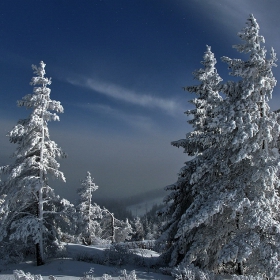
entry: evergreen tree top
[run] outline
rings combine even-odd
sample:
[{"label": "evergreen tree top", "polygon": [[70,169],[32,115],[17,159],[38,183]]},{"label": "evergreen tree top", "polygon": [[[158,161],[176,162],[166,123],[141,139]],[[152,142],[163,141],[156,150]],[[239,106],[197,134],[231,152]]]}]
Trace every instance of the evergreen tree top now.
[{"label": "evergreen tree top", "polygon": [[36,77],[33,77],[30,83],[30,85],[38,85],[40,84],[44,86],[52,84],[51,83],[51,78],[49,79],[45,77],[46,71],[45,73],[45,68],[46,64],[42,61],[40,62],[40,66],[37,66],[32,64],[32,68],[34,71],[33,73],[37,75]]},{"label": "evergreen tree top", "polygon": [[[222,60],[228,64],[228,68],[231,69],[230,75],[240,77],[244,80],[234,83],[230,81],[225,84],[222,89],[226,95],[230,95],[237,98],[236,94],[243,88],[241,93],[244,100],[252,94],[261,102],[264,95],[266,101],[272,98],[272,91],[276,84],[276,80],[273,76],[272,67],[277,66],[275,62],[277,61],[276,55],[272,47],[269,60],[266,56],[267,50],[262,45],[265,41],[263,36],[259,35],[259,27],[253,15],[251,15],[247,21],[247,25],[241,32],[237,33],[243,42],[243,44],[234,45],[233,47],[242,53],[250,53],[250,58],[246,61],[239,59],[233,59],[226,57],[222,57]],[[233,85],[235,88],[233,91]]]},{"label": "evergreen tree top", "polygon": [[94,178],[91,177],[91,173],[88,171],[87,170],[87,175],[85,179],[85,180],[82,181],[81,185],[87,187],[85,188],[89,188],[93,191],[97,190],[98,188],[97,184],[96,186],[95,183],[93,181]]},{"label": "evergreen tree top", "polygon": [[247,25],[246,27],[242,29],[242,31],[238,33],[238,35],[244,42],[244,44],[240,44],[232,46],[235,48],[240,52],[248,53],[254,50],[260,51],[261,49],[261,43],[265,43],[265,40],[263,36],[259,35],[259,31],[260,29],[258,24],[256,20],[253,15],[254,14],[251,14],[248,19],[246,23]]},{"label": "evergreen tree top", "polygon": [[87,204],[90,198],[91,200],[92,194],[92,192],[96,191],[99,187],[93,182],[93,177],[92,179],[91,174],[88,170],[87,172],[87,175],[85,179],[81,181],[81,185],[77,191],[80,196],[80,201],[81,203],[86,202]]},{"label": "evergreen tree top", "polygon": [[59,101],[52,100],[50,97],[51,89],[46,87],[52,83],[50,78],[45,77],[46,72],[45,69],[46,64],[42,60],[39,66],[32,65],[33,72],[36,76],[32,77],[30,84],[34,86],[33,90],[33,94],[28,94],[23,97],[22,100],[17,101],[17,105],[20,107],[32,108],[34,109],[33,114],[38,115],[43,118],[47,121],[52,120],[58,121],[59,119],[58,114],[49,112],[50,111],[54,111],[58,113],[63,113],[64,109]]}]

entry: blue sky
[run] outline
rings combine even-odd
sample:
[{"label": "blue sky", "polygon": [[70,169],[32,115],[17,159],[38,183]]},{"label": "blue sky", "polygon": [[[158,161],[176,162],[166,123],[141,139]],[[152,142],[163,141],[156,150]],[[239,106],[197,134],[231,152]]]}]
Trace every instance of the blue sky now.
[{"label": "blue sky", "polygon": [[[171,146],[169,142],[183,138],[190,128],[183,112],[190,108],[188,101],[193,97],[182,90],[183,86],[195,84],[192,73],[195,69],[202,67],[200,63],[207,45],[211,46],[218,61],[217,68],[224,81],[230,79],[227,68],[220,60],[221,55],[233,58],[244,57],[232,49],[232,45],[240,42],[237,33],[244,27],[249,14],[253,13],[259,24],[268,49],[273,46],[277,53],[280,53],[279,35],[280,19],[280,2],[276,0],[139,0],[51,0],[43,1],[25,0],[0,1],[0,68],[1,74],[0,93],[1,97],[0,108],[0,165],[11,162],[10,156],[16,148],[5,135],[16,123],[18,119],[27,117],[29,112],[22,108],[16,108],[16,101],[33,90],[29,83],[33,74],[30,64],[38,64],[42,60],[47,64],[46,71],[48,77],[52,77],[51,98],[61,101],[66,113],[60,115],[61,122],[49,123],[51,137],[67,152],[69,158],[59,161],[68,183],[51,182],[57,193],[74,201],[76,190],[87,171],[91,172],[99,189],[95,196],[123,197],[153,189],[162,188],[176,181],[178,171],[188,158],[181,150]],[[279,90],[276,86],[271,104],[272,109],[279,109]],[[274,74],[279,81],[280,70],[275,67]]]}]

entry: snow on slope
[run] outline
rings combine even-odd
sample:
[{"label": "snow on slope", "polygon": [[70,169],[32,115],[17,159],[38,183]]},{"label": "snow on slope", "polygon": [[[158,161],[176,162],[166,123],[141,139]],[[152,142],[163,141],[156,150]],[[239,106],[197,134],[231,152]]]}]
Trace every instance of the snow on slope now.
[{"label": "snow on slope", "polygon": [[[140,268],[136,266],[129,265],[115,266],[109,266],[90,263],[64,258],[65,259],[57,259],[49,261],[44,266],[36,266],[31,262],[27,262],[19,264],[14,264],[6,266],[2,266],[0,269],[0,280],[14,280],[13,274],[13,270],[22,270],[26,273],[29,272],[34,275],[42,275],[43,279],[49,279],[50,274],[54,276],[59,280],[75,280],[79,279],[92,268],[94,269],[94,275],[95,279],[101,278],[103,274],[108,274],[112,276],[112,279],[119,279],[122,270],[126,269],[128,273],[135,269],[138,280],[169,280],[173,279],[172,277],[158,273],[151,272],[149,268]],[[69,244],[67,250],[70,256],[74,257],[76,255],[88,254],[90,253],[97,257],[102,257],[104,249],[98,247],[73,244]],[[151,251],[151,254],[145,254],[148,256],[155,256],[155,253]]]}]

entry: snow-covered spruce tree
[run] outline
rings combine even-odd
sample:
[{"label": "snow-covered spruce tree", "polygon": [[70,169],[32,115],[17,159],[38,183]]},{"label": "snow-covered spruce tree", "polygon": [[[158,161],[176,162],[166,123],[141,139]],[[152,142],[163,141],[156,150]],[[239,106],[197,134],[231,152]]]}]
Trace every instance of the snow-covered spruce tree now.
[{"label": "snow-covered spruce tree", "polygon": [[238,35],[244,43],[234,46],[240,53],[249,53],[249,59],[245,61],[238,59],[223,58],[231,70],[231,75],[242,78],[237,82],[227,82],[222,89],[228,97],[229,105],[229,112],[235,111],[233,116],[230,112],[228,122],[234,124],[229,138],[231,145],[229,160],[231,164],[230,171],[230,186],[228,186],[233,197],[226,206],[230,209],[230,218],[235,220],[236,226],[235,233],[222,248],[218,259],[219,263],[238,262],[239,273],[265,273],[267,277],[274,278],[280,267],[279,257],[280,253],[279,249],[280,235],[279,206],[280,202],[279,193],[279,155],[274,149],[279,149],[279,136],[280,130],[279,121],[279,114],[272,112],[267,102],[272,98],[273,87],[277,84],[272,72],[272,67],[276,66],[276,54],[271,50],[270,58],[266,57],[266,48],[261,44],[265,42],[263,37],[259,35],[259,26],[254,16],[250,15],[246,27]]},{"label": "snow-covered spruce tree", "polygon": [[183,147],[186,153],[194,158],[185,163],[185,166],[180,170],[178,179],[176,183],[166,187],[166,191],[170,191],[169,195],[165,198],[166,208],[158,213],[166,219],[162,234],[158,241],[159,244],[167,244],[167,250],[162,256],[165,262],[172,267],[182,261],[186,255],[187,243],[185,234],[180,234],[184,215],[191,205],[198,194],[193,189],[193,173],[200,171],[201,174],[208,172],[213,177],[217,176],[215,171],[217,162],[213,157],[220,157],[218,148],[212,151],[216,155],[208,153],[204,159],[203,154],[212,147],[219,147],[219,129],[217,125],[219,114],[219,107],[223,101],[217,90],[222,79],[219,76],[215,67],[216,60],[208,45],[202,63],[204,67],[194,72],[193,75],[201,84],[183,88],[199,96],[189,102],[195,105],[195,109],[186,111],[187,116],[193,114],[194,118],[188,121],[193,127],[194,131],[187,134],[185,139],[173,142],[172,145],[178,147]]},{"label": "snow-covered spruce tree", "polygon": [[120,242],[128,241],[131,240],[131,239],[133,232],[134,234],[133,229],[128,219],[127,219],[124,221],[117,220],[115,224],[116,225],[115,232],[115,241],[119,243]]},{"label": "snow-covered spruce tree", "polygon": [[132,227],[127,219],[124,221],[117,219],[114,215],[114,213],[112,213],[107,209],[105,207],[101,210],[103,214],[101,222],[102,234],[102,239],[109,240],[113,243],[125,242],[123,241],[127,240],[131,239],[133,234],[134,234]]},{"label": "snow-covered spruce tree", "polygon": [[47,229],[47,233],[45,234],[45,238],[48,242],[45,242],[45,250],[49,257],[54,257],[60,251],[58,250],[64,246],[60,242],[76,242],[75,233],[75,219],[76,211],[75,206],[65,199],[56,196],[52,198],[51,202],[44,206],[44,213],[45,217],[44,219],[45,225]]},{"label": "snow-covered spruce tree", "polygon": [[90,172],[87,172],[86,178],[82,182],[80,187],[78,190],[79,199],[79,203],[76,208],[77,210],[77,233],[85,244],[89,245],[92,244],[97,237],[100,237],[102,231],[100,227],[99,221],[102,217],[102,209],[96,203],[92,204],[92,196],[93,192],[97,190],[98,186],[94,182]]},{"label": "snow-covered spruce tree", "polygon": [[145,233],[142,221],[141,221],[140,217],[137,216],[134,220],[133,223],[134,229],[134,233],[132,237],[132,240],[135,241],[142,241],[144,239],[145,235]]},{"label": "snow-covered spruce tree", "polygon": [[6,196],[4,201],[1,206],[1,210],[5,213],[0,222],[0,239],[2,240],[9,237],[10,242],[15,242],[12,240],[19,240],[25,244],[30,248],[30,244],[34,244],[36,253],[37,265],[43,264],[44,260],[44,236],[47,231],[46,219],[49,214],[53,214],[52,201],[55,197],[53,189],[48,186],[48,175],[65,181],[65,177],[59,169],[59,164],[56,160],[57,157],[65,157],[64,153],[50,137],[47,125],[49,121],[58,121],[59,117],[55,112],[62,113],[64,109],[58,101],[51,100],[50,95],[51,90],[47,87],[51,84],[51,79],[45,77],[45,63],[41,61],[39,67],[32,65],[34,71],[35,77],[33,77],[30,84],[34,86],[33,93],[25,96],[18,103],[18,107],[25,107],[33,111],[28,118],[19,120],[17,125],[7,134],[11,143],[17,144],[17,148],[14,154],[15,163],[2,168],[7,175],[7,179],[1,191]]},{"label": "snow-covered spruce tree", "polygon": [[[192,202],[180,219],[174,243],[181,250],[173,251],[173,256],[182,264],[188,266],[193,265],[217,273],[261,274],[273,280],[279,271],[279,245],[280,239],[279,208],[279,155],[273,151],[276,147],[279,151],[277,142],[280,130],[277,114],[271,111],[267,103],[272,96],[272,92],[276,83],[271,70],[275,65],[276,57],[272,49],[271,58],[266,58],[266,50],[260,44],[265,41],[259,34],[259,27],[252,14],[247,22],[247,26],[239,35],[244,43],[234,46],[238,51],[251,54],[248,60],[223,58],[228,64],[233,76],[241,77],[240,81],[224,83],[220,88],[226,96],[225,100],[216,108],[217,116],[213,118],[212,127],[217,119],[217,132],[211,143],[193,160],[198,163],[190,178]],[[182,146],[189,152],[188,138]],[[214,142],[215,137],[220,140]]]}]

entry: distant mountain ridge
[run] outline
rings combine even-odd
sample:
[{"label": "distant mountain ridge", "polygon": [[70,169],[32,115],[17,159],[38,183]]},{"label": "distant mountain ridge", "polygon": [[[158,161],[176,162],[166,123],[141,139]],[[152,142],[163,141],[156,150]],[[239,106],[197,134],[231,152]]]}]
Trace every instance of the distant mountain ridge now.
[{"label": "distant mountain ridge", "polygon": [[153,206],[163,204],[163,199],[166,195],[166,191],[163,189],[155,189],[157,190],[153,190],[137,195],[133,196],[127,199],[127,209],[131,212],[134,217],[139,216],[139,217],[143,216],[149,212],[153,207]]},{"label": "distant mountain ridge", "polygon": [[104,206],[106,208],[110,211],[114,213],[117,218],[122,219],[126,218],[131,219],[136,216],[142,216],[151,209],[154,205],[158,204],[158,205],[163,203],[163,199],[167,192],[162,189],[157,189],[135,195],[120,199],[121,198],[96,198],[94,202],[95,202],[102,207]]},{"label": "distant mountain ridge", "polygon": [[135,195],[129,197],[124,199],[127,201],[127,206],[128,206],[144,202],[145,201],[152,200],[157,198],[161,198],[165,197],[166,193],[166,191],[162,188],[158,189],[157,189],[149,191]]}]

